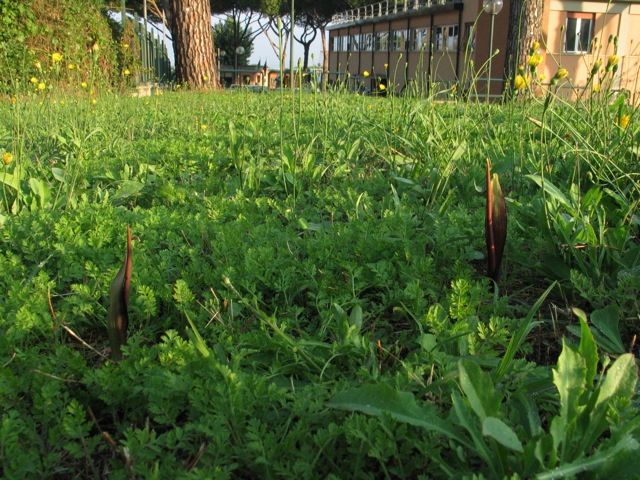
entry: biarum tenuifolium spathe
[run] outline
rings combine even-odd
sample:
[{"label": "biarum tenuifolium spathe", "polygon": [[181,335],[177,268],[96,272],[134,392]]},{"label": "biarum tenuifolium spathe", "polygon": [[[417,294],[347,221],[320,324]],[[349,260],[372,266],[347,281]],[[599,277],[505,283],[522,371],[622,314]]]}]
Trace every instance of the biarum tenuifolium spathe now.
[{"label": "biarum tenuifolium spathe", "polygon": [[108,330],[111,349],[111,359],[116,362],[122,360],[122,354],[121,347],[125,344],[127,339],[128,319],[128,305],[130,284],[132,267],[132,246],[130,226],[127,226],[127,248],[124,262],[110,286],[108,318]]},{"label": "biarum tenuifolium spathe", "polygon": [[485,234],[487,249],[487,275],[496,282],[499,278],[501,265],[507,233],[507,219],[506,202],[499,181],[498,174],[491,175],[491,167],[490,162],[487,158],[486,167],[487,195],[485,222]]}]

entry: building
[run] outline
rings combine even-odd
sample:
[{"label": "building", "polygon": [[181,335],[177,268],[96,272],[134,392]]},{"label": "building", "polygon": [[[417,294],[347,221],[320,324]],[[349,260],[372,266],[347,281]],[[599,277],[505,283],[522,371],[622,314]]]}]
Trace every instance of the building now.
[{"label": "building", "polygon": [[[366,91],[399,93],[413,90],[419,93],[450,89],[454,86],[474,97],[500,97],[504,87],[503,77],[510,5],[510,0],[505,0],[502,9],[494,14],[486,13],[497,0],[390,0],[372,4],[335,15],[329,29],[329,82],[352,82],[354,77]],[[617,38],[617,54],[621,59],[614,81],[614,88],[629,90],[637,99],[640,89],[637,83],[640,51],[640,0],[606,1],[544,0],[544,9],[540,52],[545,61],[537,68],[541,78],[548,83],[560,67],[567,69],[570,76],[569,84],[578,89],[566,89],[568,96],[585,87],[593,64],[600,58],[605,62],[614,51],[614,42],[608,39]],[[489,52],[498,49],[498,53],[490,58]]]},{"label": "building", "polygon": [[220,83],[224,88],[228,88],[232,85],[261,86],[265,88],[275,88],[275,78],[278,72],[274,72],[265,65],[263,66],[259,65],[239,66],[236,70],[233,66],[223,65],[219,66]]}]

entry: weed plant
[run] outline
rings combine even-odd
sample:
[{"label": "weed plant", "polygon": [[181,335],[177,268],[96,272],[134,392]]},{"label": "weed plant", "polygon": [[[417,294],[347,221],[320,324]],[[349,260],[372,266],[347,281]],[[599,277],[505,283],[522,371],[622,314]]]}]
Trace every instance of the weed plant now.
[{"label": "weed plant", "polygon": [[[539,100],[524,87],[511,104],[485,105],[426,97],[365,97],[343,93],[168,93],[148,98],[59,94],[48,90],[0,103],[0,269],[0,406],[0,471],[7,478],[362,478],[533,477],[636,474],[639,447],[635,359],[629,354],[639,329],[638,113],[626,96],[604,92],[568,103],[553,92]],[[486,158],[500,177],[509,212],[507,243],[499,286],[485,277],[484,222]],[[108,359],[107,311],[109,286],[124,261],[127,224],[133,234],[133,265],[128,309],[129,335],[118,365]]]}]

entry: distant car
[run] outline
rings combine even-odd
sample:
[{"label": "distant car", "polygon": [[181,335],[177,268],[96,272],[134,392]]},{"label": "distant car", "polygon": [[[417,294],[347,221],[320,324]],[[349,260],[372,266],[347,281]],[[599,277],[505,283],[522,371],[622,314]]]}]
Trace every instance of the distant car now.
[{"label": "distant car", "polygon": [[229,89],[236,90],[245,90],[259,93],[265,91],[269,90],[268,89],[259,85],[250,85],[232,84]]}]

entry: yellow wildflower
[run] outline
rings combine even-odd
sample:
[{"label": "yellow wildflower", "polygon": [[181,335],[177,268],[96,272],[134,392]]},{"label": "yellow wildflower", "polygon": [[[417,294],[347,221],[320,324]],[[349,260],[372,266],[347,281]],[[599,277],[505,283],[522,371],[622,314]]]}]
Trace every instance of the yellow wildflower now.
[{"label": "yellow wildflower", "polygon": [[69,65],[68,63],[68,68],[69,70],[73,70],[75,67],[75,65],[71,63]]},{"label": "yellow wildflower", "polygon": [[40,90],[44,90],[46,88],[46,84],[44,82],[40,82],[42,83],[39,83],[37,88]]},{"label": "yellow wildflower", "polygon": [[531,52],[532,54],[538,51],[540,47],[540,43],[538,41],[534,41],[531,47]]},{"label": "yellow wildflower", "polygon": [[368,71],[366,69],[363,73],[364,78],[365,77],[368,77],[370,75]]},{"label": "yellow wildflower", "polygon": [[64,105],[65,104],[65,100],[60,100],[60,105]]},{"label": "yellow wildflower", "polygon": [[625,114],[621,116],[618,123],[621,128],[626,129],[630,122],[630,115]]},{"label": "yellow wildflower", "polygon": [[36,84],[38,83],[38,79],[35,77],[31,77],[30,81],[32,84]]},{"label": "yellow wildflower", "polygon": [[82,82],[81,85],[82,88],[87,88],[88,84],[86,82]]},{"label": "yellow wildflower", "polygon": [[200,127],[201,130],[204,131],[207,129],[207,125],[206,124],[202,124]]},{"label": "yellow wildflower", "polygon": [[609,69],[612,67],[617,65],[620,61],[621,60],[620,57],[614,54],[608,58],[607,69]]},{"label": "yellow wildflower", "polygon": [[388,63],[385,63],[384,66],[385,69],[388,68],[389,64],[388,66]]},{"label": "yellow wildflower", "polygon": [[131,70],[125,69],[123,73],[124,73],[125,76],[130,75],[131,72],[129,71]]},{"label": "yellow wildflower", "polygon": [[601,88],[601,85],[599,84],[597,84],[593,86],[593,92],[596,93],[600,92]]},{"label": "yellow wildflower", "polygon": [[529,57],[528,61],[528,65],[533,68],[537,67],[541,62],[542,64],[543,59],[542,55],[538,54],[534,54]]},{"label": "yellow wildflower", "polygon": [[380,91],[382,91],[386,90],[386,85],[385,85],[381,83],[378,87]]},{"label": "yellow wildflower", "polygon": [[205,75],[206,76],[203,76],[204,83],[205,81],[206,83],[209,79],[209,77]]},{"label": "yellow wildflower", "polygon": [[125,49],[128,49],[129,48],[129,44],[127,43],[123,43],[122,47]]},{"label": "yellow wildflower", "polygon": [[94,99],[92,99],[91,103],[95,105],[96,103],[97,105],[97,101],[94,97]]},{"label": "yellow wildflower", "polygon": [[41,70],[42,67],[40,62],[35,60],[34,65],[38,70]]},{"label": "yellow wildflower", "polygon": [[3,155],[3,162],[5,165],[9,165],[13,160],[13,155],[9,152],[5,152]]},{"label": "yellow wildflower", "polygon": [[51,58],[54,63],[58,63],[62,60],[63,56],[59,52],[55,52],[51,54]]},{"label": "yellow wildflower", "polygon": [[602,59],[597,59],[594,63],[591,71],[591,75],[595,75],[598,72],[602,65]]},{"label": "yellow wildflower", "polygon": [[514,80],[514,86],[517,90],[521,90],[525,88],[528,84],[527,78],[522,75],[516,75],[515,79]]}]

